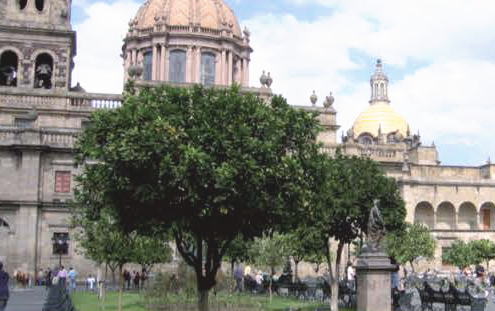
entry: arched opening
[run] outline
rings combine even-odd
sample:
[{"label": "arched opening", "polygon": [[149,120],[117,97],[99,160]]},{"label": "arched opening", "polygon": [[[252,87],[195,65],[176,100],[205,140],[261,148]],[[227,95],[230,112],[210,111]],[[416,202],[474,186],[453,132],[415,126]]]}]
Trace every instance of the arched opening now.
[{"label": "arched opening", "polygon": [[433,207],[430,203],[426,202],[422,202],[418,203],[415,209],[414,219],[414,223],[416,224],[420,224],[424,225],[430,229],[434,229],[434,212]]},{"label": "arched opening", "polygon": [[151,50],[147,51],[143,54],[143,79],[148,81],[152,80],[152,68],[153,64],[152,57],[153,59],[153,54]]},{"label": "arched opening", "polygon": [[170,82],[181,83],[185,83],[186,61],[186,52],[182,50],[174,50],[170,52],[169,67],[169,72]]},{"label": "arched opening", "polygon": [[477,214],[475,205],[469,202],[465,202],[460,205],[458,216],[458,220],[457,229],[462,230],[476,230],[478,227]]},{"label": "arched opening", "polygon": [[495,204],[491,202],[487,202],[481,205],[480,212],[481,229],[484,230],[494,230],[495,228]]},{"label": "arched opening", "polygon": [[26,8],[27,4],[27,0],[19,0],[19,6],[20,10],[22,10]]},{"label": "arched opening", "polygon": [[366,145],[372,145],[373,143],[373,138],[370,134],[364,133],[365,134],[361,134],[358,138],[358,143]]},{"label": "arched opening", "polygon": [[381,83],[380,86],[380,97],[384,97],[385,93],[385,90],[384,83]]},{"label": "arched opening", "polygon": [[201,54],[201,83],[204,85],[214,85],[215,81],[215,58],[216,60],[215,54],[209,52],[205,52]]},{"label": "arched opening", "polygon": [[41,12],[42,10],[43,12],[44,6],[44,0],[35,0],[35,5],[37,10]]},{"label": "arched opening", "polygon": [[0,59],[0,86],[13,86],[13,87],[17,86],[18,58],[17,54],[13,51],[7,50],[1,54]]},{"label": "arched opening", "polygon": [[43,53],[38,55],[36,59],[35,66],[35,71],[34,88],[38,88],[51,89],[52,87],[53,63],[53,58],[47,53]]},{"label": "arched opening", "polygon": [[438,206],[437,211],[437,222],[435,226],[436,229],[447,230],[453,230],[455,227],[455,210],[453,205],[449,202],[443,202]]}]

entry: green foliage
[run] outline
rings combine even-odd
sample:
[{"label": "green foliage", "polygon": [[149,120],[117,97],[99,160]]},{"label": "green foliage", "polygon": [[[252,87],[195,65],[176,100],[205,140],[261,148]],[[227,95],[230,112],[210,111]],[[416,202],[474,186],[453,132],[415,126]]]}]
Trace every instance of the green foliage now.
[{"label": "green foliage", "polygon": [[226,89],[205,88],[198,86],[191,88],[176,88],[166,86],[127,93],[122,107],[114,110],[99,110],[92,115],[91,124],[79,139],[79,159],[81,163],[88,163],[78,181],[77,200],[95,215],[104,207],[109,207],[116,212],[119,224],[127,232],[149,233],[150,228],[172,229],[178,249],[185,261],[194,268],[198,278],[198,289],[206,291],[214,286],[216,273],[223,257],[233,239],[240,235],[248,239],[262,234],[265,230],[284,224],[289,214],[304,205],[304,199],[310,190],[304,164],[318,151],[314,142],[319,129],[316,115],[290,107],[282,97],[276,96],[265,102],[253,94],[240,94],[237,87]]},{"label": "green foliage", "polygon": [[434,258],[434,254],[436,247],[436,240],[430,233],[428,228],[421,224],[407,224],[405,231],[397,231],[389,233],[386,238],[386,243],[388,254],[396,259],[398,263],[403,264],[410,263],[414,271],[414,266],[413,264],[416,259],[423,257],[426,259],[430,259]]},{"label": "green foliage", "polygon": [[442,255],[442,260],[447,263],[451,264],[462,269],[466,267],[476,263],[477,260],[476,255],[473,251],[472,244],[466,243],[460,240],[455,240],[451,245]]},{"label": "green foliage", "polygon": [[225,254],[225,260],[226,260],[232,263],[236,262],[240,263],[241,262],[246,262],[250,260],[249,251],[252,241],[244,239],[240,234],[229,244]]},{"label": "green foliage", "polygon": [[260,238],[255,238],[253,242],[249,251],[250,257],[256,265],[266,267],[270,269],[272,276],[275,272],[276,268],[282,266],[286,262],[287,258],[288,250],[287,245],[287,241],[285,236],[276,232],[271,235],[264,235]]},{"label": "green foliage", "polygon": [[487,271],[489,267],[489,261],[495,258],[495,244],[493,241],[486,239],[482,239],[480,240],[474,240],[469,243],[473,252],[474,260],[473,264],[479,264],[485,262],[487,266]]},{"label": "green foliage", "polygon": [[133,238],[131,242],[132,244],[127,247],[132,247],[132,257],[131,261],[135,263],[140,264],[143,269],[149,273],[154,264],[170,262],[172,258],[172,250],[168,242],[161,233],[154,236],[145,236],[139,235],[134,233]]}]

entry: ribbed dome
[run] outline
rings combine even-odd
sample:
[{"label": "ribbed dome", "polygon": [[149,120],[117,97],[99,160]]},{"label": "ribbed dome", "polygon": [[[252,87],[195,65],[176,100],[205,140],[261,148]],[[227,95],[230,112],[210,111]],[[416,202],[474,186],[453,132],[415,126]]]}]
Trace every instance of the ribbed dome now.
[{"label": "ribbed dome", "polygon": [[220,30],[226,29],[232,31],[234,35],[241,37],[242,35],[240,27],[236,17],[231,8],[222,0],[147,0],[140,8],[134,20],[134,27],[140,29],[153,27],[159,20],[171,26],[198,26],[211,29]]},{"label": "ribbed dome", "polygon": [[393,109],[387,102],[376,102],[368,107],[365,111],[361,113],[355,121],[353,126],[354,136],[357,137],[364,133],[368,133],[377,138],[379,128],[381,128],[381,134],[388,134],[397,131],[405,137],[407,136],[408,124],[404,118],[393,110]]}]

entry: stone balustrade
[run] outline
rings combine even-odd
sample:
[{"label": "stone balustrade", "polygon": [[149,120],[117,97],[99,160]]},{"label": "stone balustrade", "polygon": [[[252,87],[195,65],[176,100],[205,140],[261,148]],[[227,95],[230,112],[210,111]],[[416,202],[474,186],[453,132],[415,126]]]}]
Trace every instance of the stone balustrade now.
[{"label": "stone balustrade", "polygon": [[24,145],[25,146],[43,146],[55,148],[73,148],[77,139],[79,131],[73,130],[52,130],[25,128],[20,128],[8,126],[0,126],[0,146]]},{"label": "stone balustrade", "polygon": [[0,107],[5,108],[11,107],[40,108],[48,108],[68,110],[89,110],[111,108],[115,108],[120,106],[122,102],[122,95],[118,94],[103,94],[78,92],[60,91],[30,89],[26,90],[21,88],[0,87]]}]

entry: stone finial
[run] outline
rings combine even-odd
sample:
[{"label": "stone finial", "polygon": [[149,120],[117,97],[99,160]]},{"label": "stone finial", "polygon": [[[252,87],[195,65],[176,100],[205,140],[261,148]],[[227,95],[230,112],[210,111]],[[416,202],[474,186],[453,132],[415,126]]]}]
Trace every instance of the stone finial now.
[{"label": "stone finial", "polygon": [[487,162],[488,165],[491,165],[491,159],[492,158],[488,157]]},{"label": "stone finial", "polygon": [[331,91],[328,97],[327,95],[323,104],[325,108],[328,108],[332,106],[335,100],[335,99],[332,94],[332,93]]},{"label": "stone finial", "polygon": [[245,36],[245,37],[249,38],[251,34],[248,28],[246,27],[244,27],[243,33]]},{"label": "stone finial", "polygon": [[313,92],[311,96],[310,95],[310,100],[313,106],[315,106],[318,99],[317,95],[316,94],[314,89]]},{"label": "stone finial", "polygon": [[262,74],[260,77],[260,82],[262,86],[266,86],[267,82],[267,75],[265,73],[265,69],[264,71],[263,69]]},{"label": "stone finial", "polygon": [[268,72],[266,83],[267,87],[270,88],[273,82],[273,80],[271,76],[270,77],[270,72]]}]

